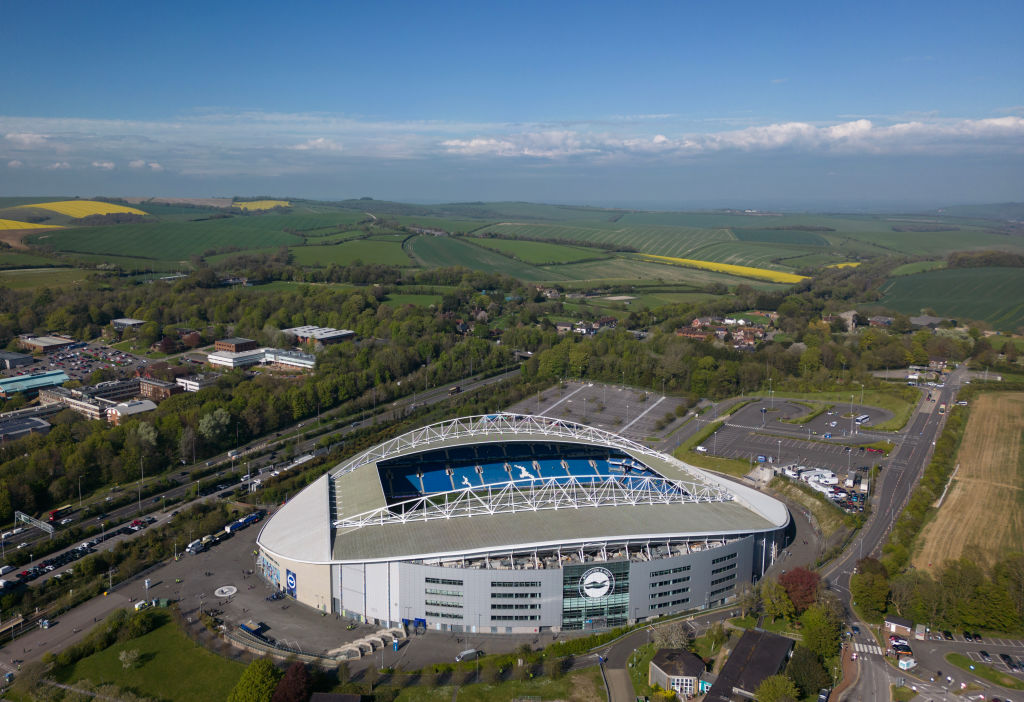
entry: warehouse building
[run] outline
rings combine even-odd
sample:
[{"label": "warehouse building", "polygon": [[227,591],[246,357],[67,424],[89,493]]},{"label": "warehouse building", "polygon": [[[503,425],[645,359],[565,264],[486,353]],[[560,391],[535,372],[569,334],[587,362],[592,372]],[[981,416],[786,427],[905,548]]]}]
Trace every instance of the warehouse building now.
[{"label": "warehouse building", "polygon": [[350,330],[305,325],[281,330],[286,334],[295,338],[297,344],[317,343],[324,346],[350,340],[355,338],[355,332]]}]

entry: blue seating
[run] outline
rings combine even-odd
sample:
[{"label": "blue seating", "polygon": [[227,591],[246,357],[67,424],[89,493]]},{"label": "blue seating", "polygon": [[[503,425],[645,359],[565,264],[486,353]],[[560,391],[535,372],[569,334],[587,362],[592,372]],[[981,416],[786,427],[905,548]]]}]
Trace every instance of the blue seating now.
[{"label": "blue seating", "polygon": [[422,473],[423,493],[433,493],[450,491],[454,488],[450,477],[444,470],[435,470]]},{"label": "blue seating", "polygon": [[481,485],[480,476],[477,474],[475,466],[461,466],[463,467],[453,468],[451,478],[452,483],[456,489],[460,489],[474,487],[478,487]]},{"label": "blue seating", "polygon": [[499,484],[507,483],[510,479],[509,475],[504,463],[487,463],[478,466],[482,483],[486,485]]}]

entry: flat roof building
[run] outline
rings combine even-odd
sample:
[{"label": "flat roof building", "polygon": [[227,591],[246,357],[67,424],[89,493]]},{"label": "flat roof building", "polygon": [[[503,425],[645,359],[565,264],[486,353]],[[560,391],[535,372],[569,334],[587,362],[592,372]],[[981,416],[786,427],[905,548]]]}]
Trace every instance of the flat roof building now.
[{"label": "flat roof building", "polygon": [[197,392],[202,389],[214,385],[220,374],[214,373],[206,373],[177,378],[175,382],[187,392]]},{"label": "flat roof building", "polygon": [[146,323],[147,321],[133,318],[119,318],[111,320],[111,324],[115,330],[120,331],[131,329],[137,329]]},{"label": "flat roof building", "polygon": [[329,328],[330,327],[320,327],[312,325],[304,325],[296,327],[282,330],[284,333],[295,337],[298,343],[303,344],[312,342],[324,345],[328,345],[341,342],[355,338],[355,332],[350,330]]},{"label": "flat roof building", "polygon": [[258,349],[240,352],[218,351],[207,356],[207,362],[211,365],[229,368],[241,368],[259,364],[263,364],[302,369],[311,369],[315,367],[316,357],[311,354],[296,351],[282,350],[271,348],[258,348]]},{"label": "flat roof building", "polygon": [[32,356],[14,352],[4,351],[0,351],[0,367],[8,369],[12,369],[18,367],[30,365],[36,361]]},{"label": "flat roof building", "polygon": [[6,442],[19,439],[25,436],[36,433],[44,435],[48,433],[51,427],[49,423],[37,417],[17,417],[0,420],[0,441]]},{"label": "flat roof building", "polygon": [[152,411],[156,409],[156,404],[145,398],[144,400],[135,400],[115,405],[106,410],[108,420],[116,426],[132,416]]},{"label": "flat roof building", "polygon": [[164,400],[177,393],[183,392],[183,388],[179,385],[172,382],[151,378],[139,378],[139,395],[144,398],[153,400],[159,402]]},{"label": "flat roof building", "polygon": [[48,353],[71,346],[76,343],[74,339],[57,336],[40,336],[38,337],[28,335],[19,337],[18,343],[21,347],[32,352],[37,352]]},{"label": "flat roof building", "polygon": [[20,392],[32,396],[36,395],[40,389],[61,385],[71,379],[62,371],[45,371],[14,377],[0,381],[0,397],[8,398]]},{"label": "flat roof building", "polygon": [[215,341],[215,351],[222,351],[234,353],[256,350],[259,346],[255,340],[237,337],[233,337]]}]

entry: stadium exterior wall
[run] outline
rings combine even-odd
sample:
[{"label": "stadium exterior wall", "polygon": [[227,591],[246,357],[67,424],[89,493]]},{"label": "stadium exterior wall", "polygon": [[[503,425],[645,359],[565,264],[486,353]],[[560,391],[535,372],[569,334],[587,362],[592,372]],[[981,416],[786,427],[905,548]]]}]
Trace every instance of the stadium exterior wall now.
[{"label": "stadium exterior wall", "polygon": [[[420,620],[433,630],[498,634],[609,628],[636,621],[726,604],[744,584],[757,581],[786,545],[790,518],[783,504],[753,489],[695,469],[665,455],[666,466],[697,473],[704,482],[724,488],[751,519],[740,518],[736,525],[699,523],[680,531],[654,520],[639,529],[605,537],[566,538],[543,527],[545,513],[521,516],[532,528],[501,546],[451,555],[438,544],[409,541],[409,550],[391,554],[364,552],[363,557],[345,559],[342,553],[332,553],[335,538],[327,505],[334,499],[332,479],[325,475],[288,503],[266,524],[257,542],[259,571],[272,585],[307,606],[383,626],[398,626]],[[582,509],[631,514],[634,507],[620,505]],[[413,521],[400,527],[413,536],[423,527]],[[377,470],[370,463],[363,470]]]}]

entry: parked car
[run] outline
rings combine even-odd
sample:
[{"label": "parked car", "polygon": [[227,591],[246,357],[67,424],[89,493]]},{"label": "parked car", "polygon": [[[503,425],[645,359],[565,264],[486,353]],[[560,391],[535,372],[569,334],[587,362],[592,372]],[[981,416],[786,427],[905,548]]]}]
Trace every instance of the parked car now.
[{"label": "parked car", "polygon": [[992,661],[991,657],[986,650],[980,650],[979,654],[983,661],[987,663],[991,663]]}]

